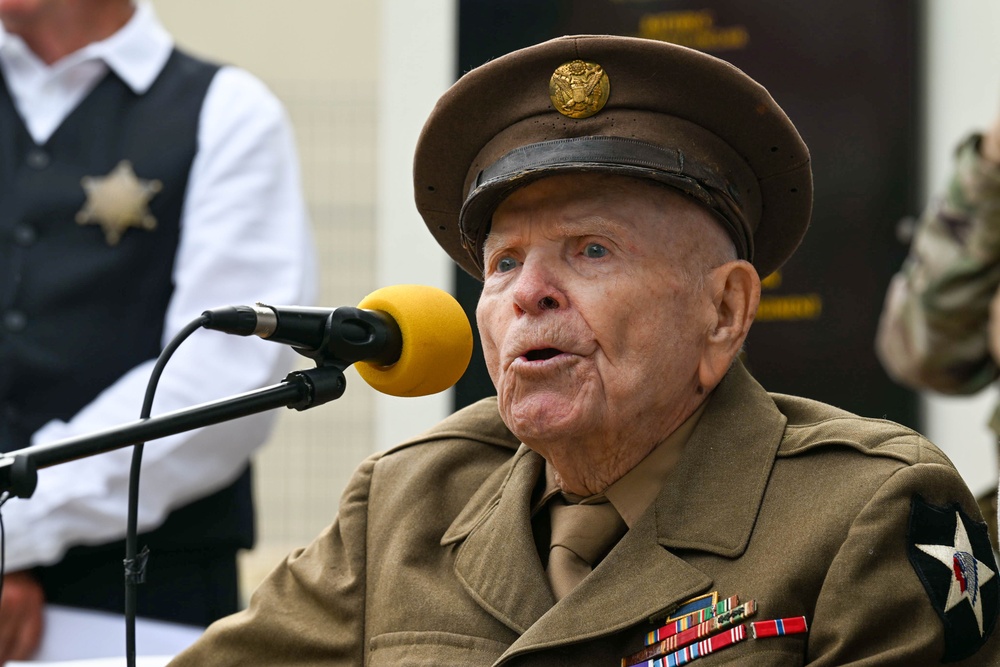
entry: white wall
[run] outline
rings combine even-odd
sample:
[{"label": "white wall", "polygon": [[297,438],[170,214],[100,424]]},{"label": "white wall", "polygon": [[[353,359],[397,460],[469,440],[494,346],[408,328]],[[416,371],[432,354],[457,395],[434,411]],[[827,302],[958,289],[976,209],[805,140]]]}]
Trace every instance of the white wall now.
[{"label": "white wall", "polygon": [[198,54],[248,69],[266,82],[297,82],[314,86],[332,82],[370,82],[377,76],[378,61],[373,55],[376,36],[374,29],[380,3],[372,0],[304,0],[280,3],[269,0],[152,0],[157,14],[182,46]]},{"label": "white wall", "polygon": [[[412,161],[418,135],[437,99],[453,83],[456,66],[456,0],[382,0],[378,122],[376,221],[376,275],[379,286],[398,284],[425,284],[453,291],[453,264],[431,237],[415,208],[412,183]],[[399,398],[379,394],[375,406],[375,449],[384,449],[411,437],[434,424],[449,413],[454,400],[451,391],[422,398]]]},{"label": "white wall", "polygon": [[[995,0],[928,0],[927,5],[927,81],[924,104],[926,116],[924,201],[941,192],[947,181],[950,170],[952,153],[957,143],[970,131],[985,128],[1000,112],[1000,44],[996,38],[1000,33],[1000,3]],[[998,399],[996,391],[990,390],[972,398],[949,398],[927,395],[923,400],[927,435],[952,458],[975,493],[980,495],[996,483],[998,469],[994,437],[986,427],[987,420]]]}]

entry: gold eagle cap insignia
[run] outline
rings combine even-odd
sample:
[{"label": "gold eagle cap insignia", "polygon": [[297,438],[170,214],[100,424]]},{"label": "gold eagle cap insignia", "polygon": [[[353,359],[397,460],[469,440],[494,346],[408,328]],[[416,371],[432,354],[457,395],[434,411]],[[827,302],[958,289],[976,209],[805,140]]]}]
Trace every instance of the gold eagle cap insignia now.
[{"label": "gold eagle cap insignia", "polygon": [[81,179],[81,184],[86,194],[86,201],[83,207],[76,215],[76,222],[81,225],[92,224],[101,225],[107,244],[114,247],[128,228],[133,227],[149,230],[155,229],[157,222],[149,209],[149,202],[162,188],[162,181],[138,179],[130,162],[123,159],[108,175],[102,177],[88,176]]},{"label": "gold eagle cap insignia", "polygon": [[550,99],[555,109],[561,114],[571,118],[580,119],[595,115],[606,105],[610,92],[609,79],[602,66],[596,63],[577,59],[560,65],[553,73],[549,82]]}]

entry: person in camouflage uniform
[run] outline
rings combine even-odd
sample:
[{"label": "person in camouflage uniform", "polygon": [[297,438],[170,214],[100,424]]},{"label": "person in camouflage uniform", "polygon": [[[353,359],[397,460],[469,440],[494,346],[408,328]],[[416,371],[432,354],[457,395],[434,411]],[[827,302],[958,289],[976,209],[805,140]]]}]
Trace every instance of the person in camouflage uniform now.
[{"label": "person in camouflage uniform", "polygon": [[[928,389],[948,394],[974,394],[1000,377],[1000,116],[985,135],[974,134],[960,144],[956,152],[954,172],[944,196],[927,207],[916,230],[908,258],[890,284],[877,333],[876,348],[882,365],[895,381],[916,389]],[[995,490],[979,498],[995,550],[997,546],[997,496]],[[988,425],[1000,437],[1000,405]]]}]

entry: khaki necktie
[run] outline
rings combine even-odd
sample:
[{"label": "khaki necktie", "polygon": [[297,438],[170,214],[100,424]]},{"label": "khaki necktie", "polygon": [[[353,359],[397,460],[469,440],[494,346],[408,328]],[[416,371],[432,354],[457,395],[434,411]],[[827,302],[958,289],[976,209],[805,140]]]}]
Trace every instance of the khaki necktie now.
[{"label": "khaki necktie", "polygon": [[550,504],[551,530],[551,540],[547,573],[556,600],[560,600],[584,579],[627,530],[626,525],[613,505],[605,499],[588,499],[587,504],[569,504],[561,496],[556,496]]}]

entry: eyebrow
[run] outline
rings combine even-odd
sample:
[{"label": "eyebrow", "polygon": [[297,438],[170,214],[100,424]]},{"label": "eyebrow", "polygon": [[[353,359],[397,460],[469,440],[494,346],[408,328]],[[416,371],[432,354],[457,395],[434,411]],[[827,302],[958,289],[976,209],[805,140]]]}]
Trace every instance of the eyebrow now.
[{"label": "eyebrow", "polygon": [[503,243],[503,236],[495,234],[491,231],[489,231],[483,243],[481,250],[484,259],[489,256],[490,253],[499,249],[499,247],[507,244]]},{"label": "eyebrow", "polygon": [[[612,222],[602,218],[586,216],[580,219],[559,222],[553,225],[552,229],[556,235],[564,237],[603,236],[611,238],[619,236],[618,230],[631,228],[627,223],[618,221]],[[484,257],[499,247],[519,245],[518,241],[522,236],[521,232],[513,233],[500,233],[489,231],[482,247]]]}]

